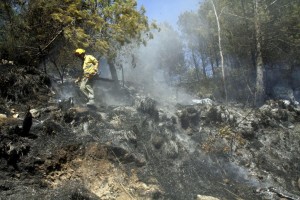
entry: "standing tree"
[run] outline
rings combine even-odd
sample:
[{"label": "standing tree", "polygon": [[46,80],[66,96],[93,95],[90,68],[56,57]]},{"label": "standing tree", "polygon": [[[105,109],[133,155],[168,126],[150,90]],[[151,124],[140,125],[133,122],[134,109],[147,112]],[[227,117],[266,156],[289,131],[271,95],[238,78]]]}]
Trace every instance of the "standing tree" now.
[{"label": "standing tree", "polygon": [[24,10],[25,4],[20,1],[9,0],[5,0],[0,2],[0,57],[11,60],[15,60],[21,52],[18,48],[25,46],[27,40],[27,36],[24,32],[25,23],[24,20]]},{"label": "standing tree", "polygon": [[153,35],[160,39],[158,40],[160,44],[157,44],[158,48],[156,51],[157,56],[158,54],[158,58],[159,68],[161,68],[165,73],[165,80],[169,81],[173,80],[179,76],[180,76],[185,72],[184,59],[183,45],[180,39],[179,35],[169,24],[165,23],[160,25],[161,31],[159,32],[155,35]]},{"label": "standing tree", "polygon": [[[205,31],[206,26],[203,26],[203,22],[202,22],[200,17],[197,13],[189,12],[185,12],[179,16],[178,24],[184,39],[186,43],[187,48],[186,49],[187,51],[186,56],[190,61],[191,65],[194,66],[197,80],[199,83],[201,80],[201,75],[200,70],[202,74],[205,78],[207,73],[206,68],[205,62],[207,53],[207,46],[208,48],[207,39],[207,35],[208,35]],[[202,66],[202,70],[200,69],[201,64]]]},{"label": "standing tree", "polygon": [[[103,0],[96,0],[83,2],[78,0],[71,3],[65,0],[65,2],[67,9],[60,8],[52,14],[52,17],[64,27],[64,37],[71,42],[73,46],[79,46],[88,47],[100,52],[100,54],[106,56],[108,61],[108,62],[113,80],[118,80],[115,62],[119,49],[126,44],[127,44],[134,40],[143,43],[142,33],[149,31],[148,21],[145,15],[144,16],[145,10],[142,8],[139,12],[136,8],[136,0],[111,0],[107,1]],[[64,25],[66,18],[69,23]]]},{"label": "standing tree", "polygon": [[[115,59],[120,48],[134,40],[140,43],[145,42],[141,35],[149,30],[148,20],[145,14],[145,9],[137,10],[136,0],[90,0],[86,1],[76,0],[72,1],[68,0],[55,0],[51,1],[43,0],[27,0],[22,8],[22,21],[25,23],[18,29],[22,29],[22,41],[25,41],[25,44],[21,46],[26,58],[30,57],[39,62],[59,43],[61,38],[65,40],[70,50],[78,47],[87,48],[91,51],[97,51],[102,55],[107,57],[113,79],[117,80],[117,74],[115,66]],[[0,10],[3,6],[7,6],[2,9],[8,8],[15,14],[18,9],[14,9],[12,4],[6,4],[0,3]],[[4,24],[14,24],[7,20]],[[17,38],[14,34],[12,37]]]},{"label": "standing tree", "polygon": [[222,79],[224,90],[225,100],[227,103],[227,97],[228,97],[227,93],[227,89],[225,73],[224,66],[224,60],[222,47],[221,36],[221,29],[220,25],[219,16],[216,10],[215,4],[214,4],[213,0],[211,0],[211,1],[213,8],[217,23],[218,31],[218,41],[219,51],[221,59],[221,65],[222,75]]},{"label": "standing tree", "polygon": [[[279,68],[282,66],[291,67],[295,67],[299,65],[299,43],[300,39],[299,30],[299,14],[300,2],[296,0],[292,0],[288,2],[273,0],[254,0],[250,1],[234,0],[205,0],[200,5],[198,12],[188,15],[192,17],[192,14],[200,19],[201,24],[193,27],[202,27],[197,30],[196,28],[182,29],[185,34],[194,35],[200,40],[206,40],[206,51],[195,48],[195,52],[201,52],[204,61],[209,61],[214,70],[220,63],[226,65],[228,79],[227,86],[231,96],[240,89],[245,92],[250,91],[246,96],[251,95],[254,100],[256,105],[262,105],[266,96],[266,74],[265,70],[266,66],[269,68],[275,67]],[[195,23],[188,20],[182,21],[183,27]],[[223,60],[218,58],[222,51],[223,55]],[[252,92],[252,86],[256,91],[255,95]],[[243,72],[242,78],[237,74]],[[238,80],[243,84],[235,84]],[[190,42],[193,37],[187,37]],[[241,87],[248,88],[247,91]],[[221,52],[220,47],[220,38],[221,40]],[[222,18],[219,17],[222,12]],[[212,2],[214,9],[212,9]]]}]

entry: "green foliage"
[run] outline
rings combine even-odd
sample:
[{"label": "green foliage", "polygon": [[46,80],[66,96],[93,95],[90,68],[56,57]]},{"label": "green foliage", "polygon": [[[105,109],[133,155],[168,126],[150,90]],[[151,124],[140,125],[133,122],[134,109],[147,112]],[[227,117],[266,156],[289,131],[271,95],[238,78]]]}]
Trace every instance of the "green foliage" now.
[{"label": "green foliage", "polygon": [[[9,0],[5,0],[7,1],[1,1],[0,4],[0,57],[7,59],[13,59],[13,56],[10,56],[17,50],[16,48],[25,44],[24,38],[26,37],[26,34],[22,35],[25,25],[24,21],[22,20],[23,16],[23,4],[22,4],[17,1]],[[20,51],[16,52],[20,53]]]},{"label": "green foliage", "polygon": [[20,55],[27,60],[39,60],[44,57],[64,39],[67,45],[70,49],[80,47],[87,48],[91,51],[96,51],[112,60],[114,60],[120,47],[134,40],[141,43],[146,42],[141,38],[141,34],[150,30],[145,12],[143,8],[138,12],[135,0],[89,0],[85,1],[79,0],[54,0],[50,1],[46,0],[29,0],[21,5],[10,1],[0,2],[0,8],[1,12],[0,19],[0,27],[3,28],[0,34],[1,41],[0,46],[2,52],[6,51],[13,58],[19,60],[16,55],[19,49]]}]

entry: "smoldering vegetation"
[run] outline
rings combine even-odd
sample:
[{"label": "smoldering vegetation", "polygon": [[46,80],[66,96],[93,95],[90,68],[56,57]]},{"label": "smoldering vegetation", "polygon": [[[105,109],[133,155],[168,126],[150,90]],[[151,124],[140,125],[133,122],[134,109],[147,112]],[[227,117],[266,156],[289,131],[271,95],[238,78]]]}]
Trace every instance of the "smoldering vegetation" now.
[{"label": "smoldering vegetation", "polygon": [[[153,194],[152,198],[179,199],[192,199],[199,194],[205,194],[227,199],[233,198],[256,199],[277,199],[281,196],[297,199],[298,164],[295,156],[298,152],[297,143],[297,133],[298,128],[292,125],[297,121],[299,113],[299,107],[282,100],[287,99],[291,102],[295,101],[285,89],[277,91],[279,101],[270,101],[258,111],[239,104],[228,106],[220,104],[208,98],[202,102],[201,96],[191,95],[178,85],[179,81],[161,68],[161,54],[160,49],[167,46],[160,39],[170,36],[163,32],[157,32],[156,39],[149,42],[148,46],[131,50],[134,54],[134,59],[130,56],[120,58],[120,64],[123,68],[124,80],[120,80],[122,90],[114,88],[111,83],[99,81],[96,85],[98,104],[101,108],[102,120],[109,124],[110,130],[101,128],[104,134],[99,133],[99,128],[91,126],[91,122],[85,122],[82,126],[84,136],[92,136],[99,143],[113,143],[112,149],[114,153],[123,163],[131,165],[133,161],[139,166],[138,175],[142,181],[149,184],[154,183],[150,177],[155,177],[155,183],[159,184],[162,191]],[[295,142],[288,141],[290,148],[285,146],[285,142],[280,139],[287,130],[289,137],[295,138]],[[286,158],[285,151],[294,156],[289,159],[279,159],[280,155]],[[276,81],[280,86],[282,80],[271,78],[270,84]],[[62,92],[62,97],[66,97],[70,94]],[[289,173],[283,169],[289,165]],[[265,152],[267,148],[271,148],[266,156]],[[273,146],[277,141],[280,147]],[[275,128],[270,131],[269,126]],[[121,72],[118,77],[123,77]],[[74,89],[74,84],[69,86]],[[66,91],[72,91],[67,87]],[[110,113],[107,109],[113,109]],[[141,117],[138,113],[143,113]],[[77,92],[73,91],[73,95]],[[131,131],[123,131],[127,129]]]},{"label": "smoldering vegetation", "polygon": [[[167,108],[169,101],[162,98],[153,98],[138,84],[129,83],[117,90],[112,86],[103,84],[104,95],[98,94],[99,99],[107,97],[106,102],[97,101],[97,108],[89,109],[83,106],[84,102],[74,83],[70,82],[62,86],[54,84],[47,89],[48,101],[41,101],[41,97],[32,99],[30,106],[35,109],[35,113],[29,135],[22,135],[22,120],[26,113],[16,100],[11,104],[3,104],[1,111],[7,115],[1,117],[1,169],[1,197],[17,199],[29,198],[64,199],[72,198],[107,199],[129,198],[142,199],[194,199],[199,195],[212,196],[225,199],[239,198],[248,199],[279,199],[281,195],[297,200],[299,175],[299,107],[284,101],[270,101],[259,109],[225,105],[210,101],[201,101],[191,104],[176,103]],[[22,82],[44,73],[37,70],[35,74],[28,75]],[[116,95],[116,90],[119,97],[113,97],[120,102],[115,102],[106,94]],[[44,90],[37,90],[34,94],[44,96]],[[15,70],[21,77],[28,72]],[[12,116],[19,113],[19,119]]]},{"label": "smoldering vegetation", "polygon": [[[231,99],[230,104],[222,104],[222,84],[219,68],[212,77],[212,68],[200,73],[193,62],[184,58],[192,58],[192,54],[182,55],[181,50],[180,39],[174,30],[165,24],[160,32],[154,32],[154,40],[150,40],[146,46],[129,45],[120,50],[118,61],[120,84],[118,88],[111,80],[97,81],[95,85],[96,97],[96,107],[91,109],[85,106],[86,100],[74,82],[74,77],[66,76],[63,82],[57,75],[50,78],[44,72],[27,68],[21,69],[1,66],[0,70],[7,70],[0,80],[1,89],[0,96],[0,175],[0,197],[4,199],[170,199],[198,199],[205,198],[226,199],[259,199],[278,200],[284,198],[294,200],[298,200],[300,195],[299,154],[300,109],[296,102],[297,74],[287,82],[289,75],[279,80],[282,71],[269,73],[268,84],[269,100],[261,107],[248,107],[253,97],[253,70],[241,76],[238,70],[226,71],[232,79],[226,83],[233,87],[229,90]],[[28,112],[25,102],[32,108],[32,124],[28,134],[23,135],[24,119]],[[111,79],[107,72],[108,66],[101,62],[102,72],[100,76]],[[234,64],[235,58],[227,57]]]}]

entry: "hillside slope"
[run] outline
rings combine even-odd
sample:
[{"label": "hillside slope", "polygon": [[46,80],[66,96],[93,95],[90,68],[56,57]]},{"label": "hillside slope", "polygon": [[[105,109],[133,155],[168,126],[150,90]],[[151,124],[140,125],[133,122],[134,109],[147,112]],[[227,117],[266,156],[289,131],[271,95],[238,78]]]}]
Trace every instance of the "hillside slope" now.
[{"label": "hillside slope", "polygon": [[[76,86],[71,83],[62,86],[51,84],[49,78],[37,70],[7,66],[0,69],[7,70],[1,76],[0,139],[0,199],[205,199],[205,195],[221,199],[299,199],[300,191],[300,108],[285,101],[270,101],[259,109],[248,108],[235,105],[223,105],[208,101],[204,101],[188,105],[159,102],[147,96],[133,87],[125,87],[117,92],[103,84],[99,91],[114,103],[114,97],[121,103],[108,105],[100,101],[95,109],[86,108],[77,93],[72,93],[73,98],[62,99],[61,91],[72,89],[76,91]],[[29,105],[33,118],[29,134],[24,134],[21,127]]]}]

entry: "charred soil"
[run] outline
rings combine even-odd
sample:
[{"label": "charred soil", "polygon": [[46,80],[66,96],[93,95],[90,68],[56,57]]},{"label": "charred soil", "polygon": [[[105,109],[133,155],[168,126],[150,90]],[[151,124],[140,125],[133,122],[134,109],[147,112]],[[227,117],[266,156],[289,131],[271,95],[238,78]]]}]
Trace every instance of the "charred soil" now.
[{"label": "charred soil", "polygon": [[[0,199],[149,199],[202,199],[206,196],[212,196],[219,199],[299,199],[300,189],[300,107],[281,101],[269,101],[260,109],[215,104],[175,105],[171,109],[138,91],[124,87],[119,92],[118,100],[124,98],[124,104],[110,105],[100,102],[95,109],[88,108],[70,98],[62,99],[59,93],[66,85],[52,85],[49,77],[38,70],[31,67],[1,66],[0,85],[0,104]],[[24,134],[24,119],[29,108],[31,116],[29,133]],[[113,97],[117,93],[106,89],[104,95]],[[77,87],[70,83],[67,87]]]}]

